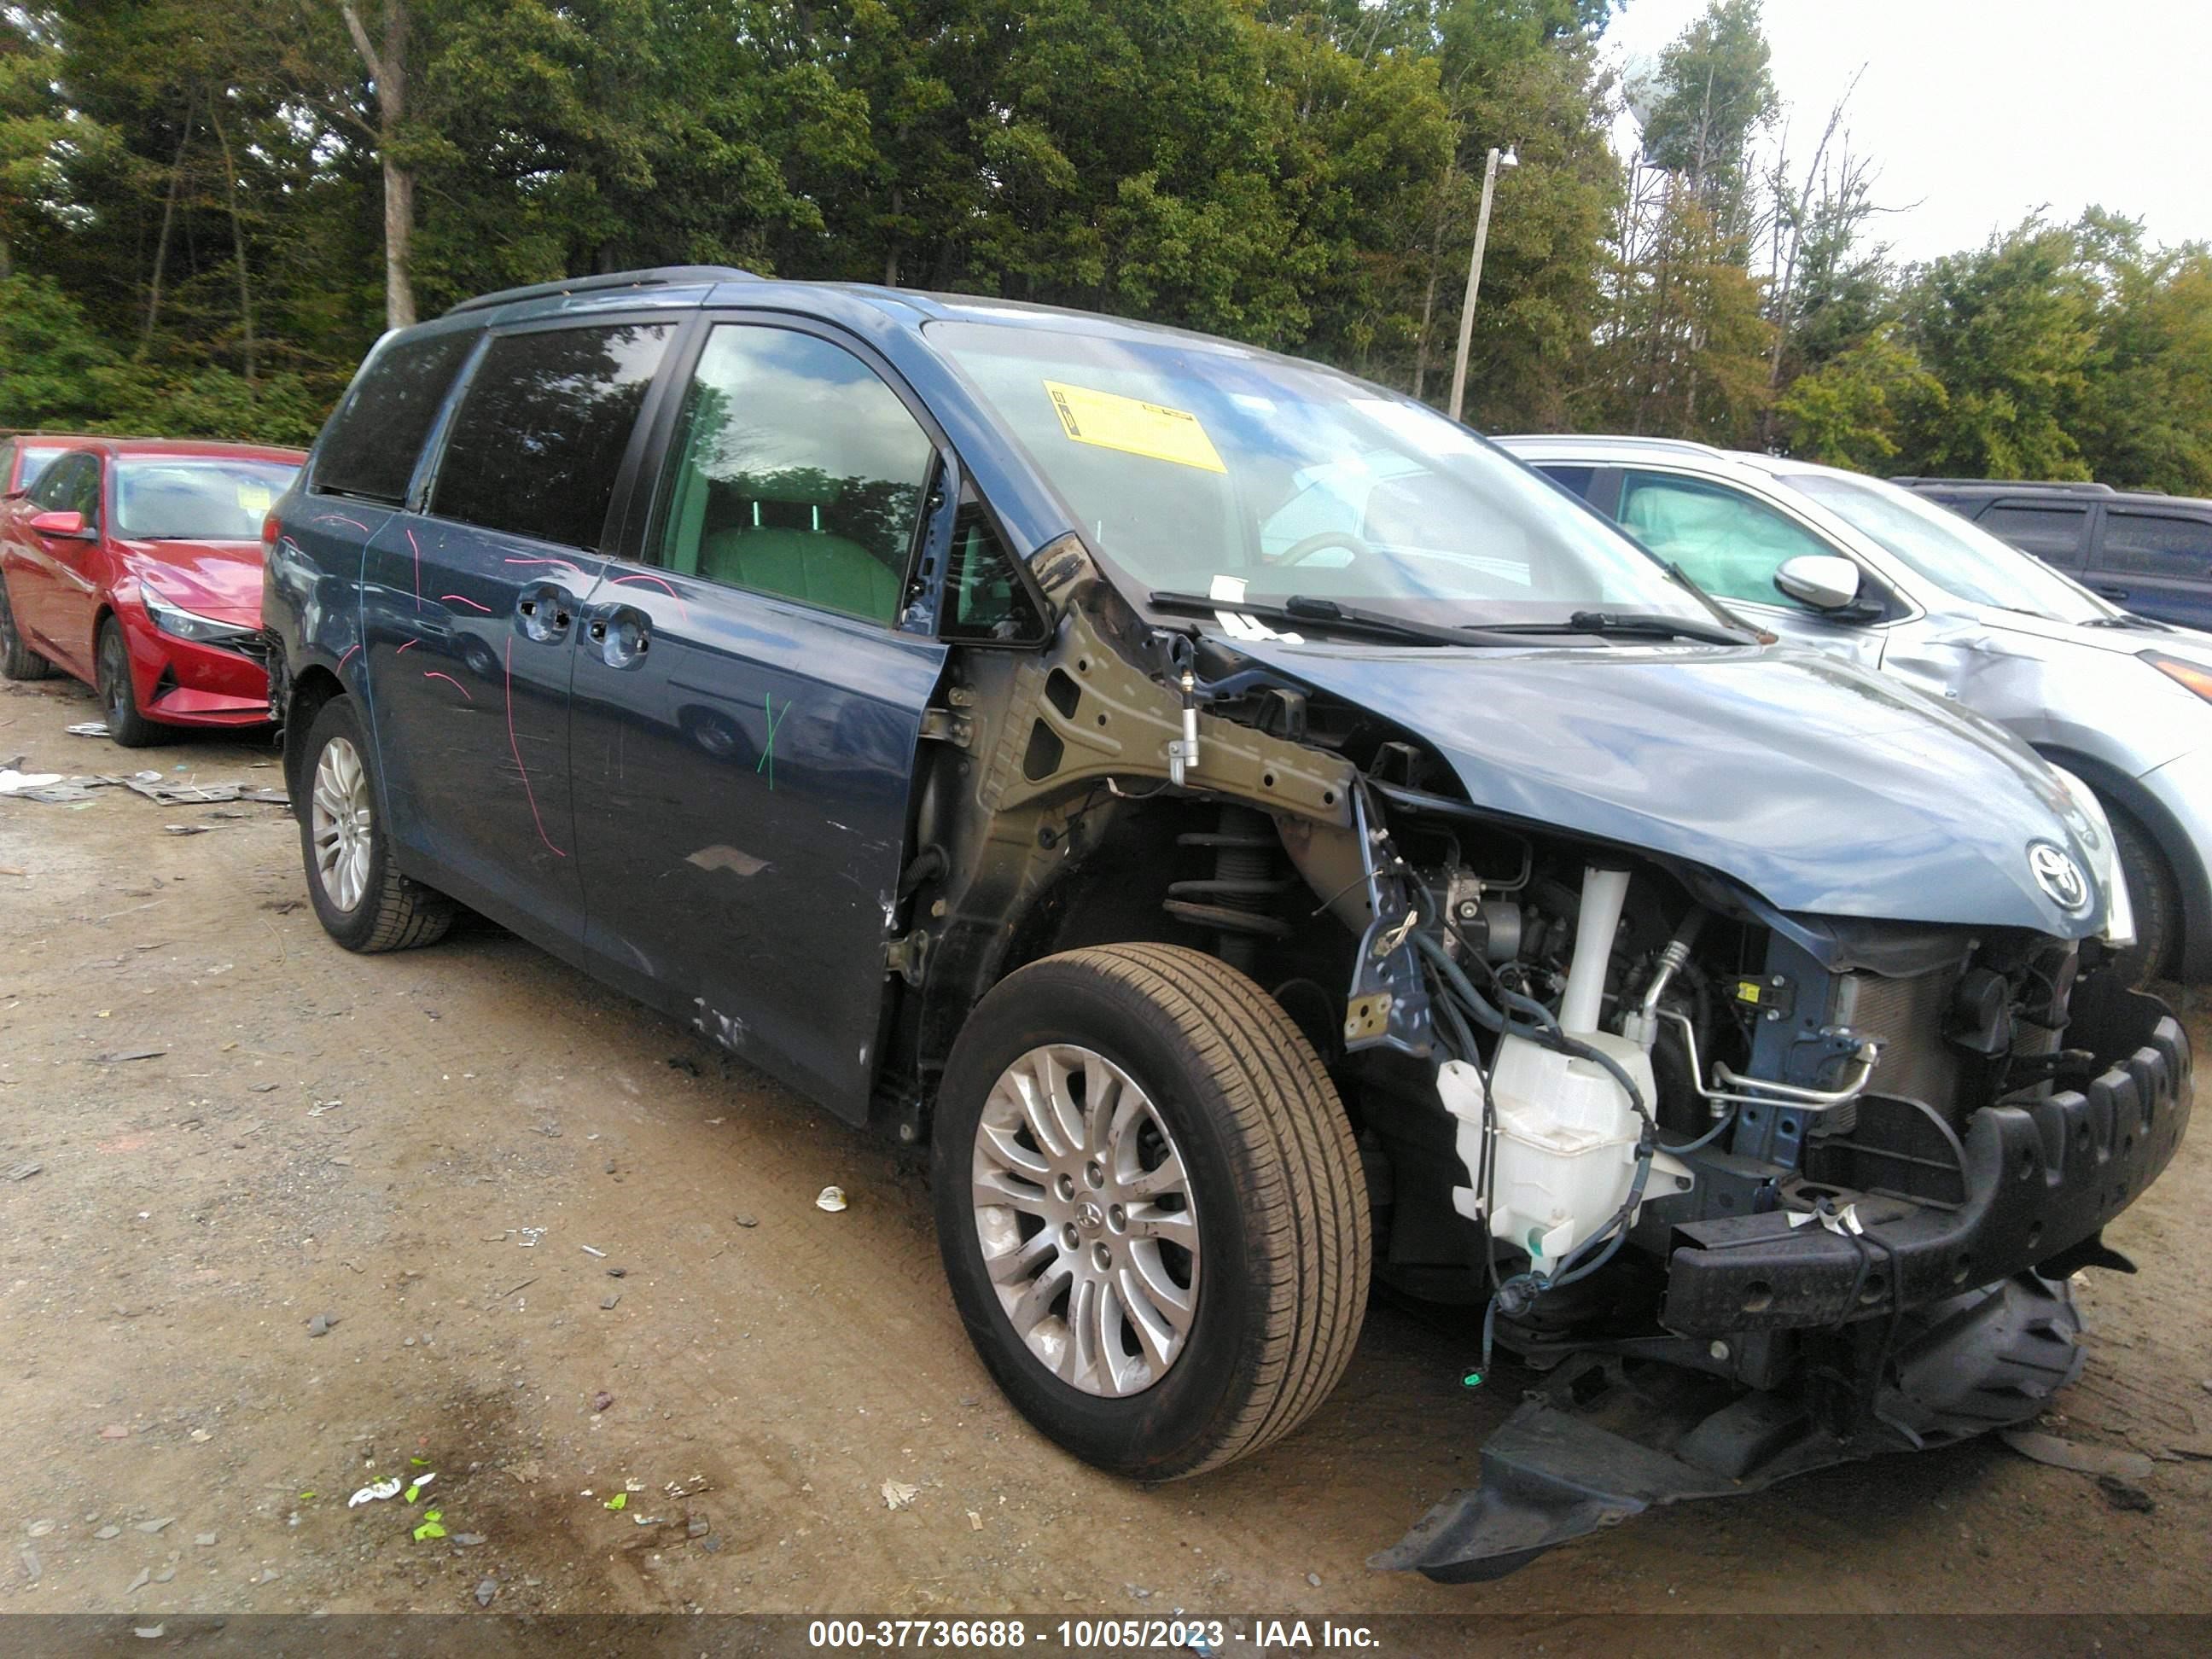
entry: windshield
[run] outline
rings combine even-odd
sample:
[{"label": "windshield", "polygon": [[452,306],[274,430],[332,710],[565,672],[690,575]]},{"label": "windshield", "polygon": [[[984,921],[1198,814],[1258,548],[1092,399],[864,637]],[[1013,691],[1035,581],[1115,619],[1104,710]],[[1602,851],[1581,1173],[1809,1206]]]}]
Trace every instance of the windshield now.
[{"label": "windshield", "polygon": [[1439,415],[1330,373],[1195,342],[1103,337],[965,321],[937,321],[927,334],[962,369],[1072,510],[1093,547],[1144,587],[1268,605],[1297,595],[1447,625],[1559,621],[1594,605],[1713,623],[1713,613],[1659,562],[1548,483]]},{"label": "windshield", "polygon": [[1941,507],[1885,482],[1817,473],[1782,473],[1779,480],[1816,501],[1871,538],[1919,574],[1954,595],[1974,603],[2072,623],[2095,622],[2123,614],[2040,562]]},{"label": "windshield", "polygon": [[258,542],[264,519],[275,500],[286,490],[298,470],[296,464],[228,457],[141,458],[125,456],[115,468],[116,533],[126,538]]}]

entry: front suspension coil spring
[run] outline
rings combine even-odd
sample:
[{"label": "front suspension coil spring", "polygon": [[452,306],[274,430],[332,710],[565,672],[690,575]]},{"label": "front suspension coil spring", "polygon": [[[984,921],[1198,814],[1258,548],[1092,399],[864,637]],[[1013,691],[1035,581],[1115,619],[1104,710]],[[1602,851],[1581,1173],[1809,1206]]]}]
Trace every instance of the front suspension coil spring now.
[{"label": "front suspension coil spring", "polygon": [[1269,902],[1298,886],[1298,878],[1279,874],[1279,838],[1267,816],[1249,807],[1224,806],[1216,831],[1178,835],[1178,846],[1211,849],[1214,854],[1212,877],[1172,883],[1164,908],[1179,919],[1215,931],[1217,953],[1231,965],[1249,970],[1256,961],[1258,939],[1287,938],[1293,930],[1289,923],[1269,913]]}]

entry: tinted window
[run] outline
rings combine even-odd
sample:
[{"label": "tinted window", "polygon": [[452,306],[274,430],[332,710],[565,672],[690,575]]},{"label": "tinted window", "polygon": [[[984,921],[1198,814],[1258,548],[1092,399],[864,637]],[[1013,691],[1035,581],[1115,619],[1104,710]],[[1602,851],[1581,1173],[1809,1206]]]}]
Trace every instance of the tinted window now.
[{"label": "tinted window", "polygon": [[458,369],[478,336],[465,331],[394,343],[377,353],[331,419],[316,459],[313,489],[393,504],[402,502],[421,449]]},{"label": "tinted window", "polygon": [[96,527],[99,521],[99,464],[96,457],[85,452],[64,455],[48,466],[30,494],[30,501],[40,511],[76,511],[83,515],[87,527]]},{"label": "tinted window", "polygon": [[1796,604],[1775,587],[1774,574],[1787,560],[1803,556],[1836,556],[1838,550],[1772,508],[1735,489],[1681,477],[1631,471],[1626,476],[1620,519],[1623,526],[1663,559],[1677,564],[1698,586],[1715,597],[1771,604]]},{"label": "tinted window", "polygon": [[978,503],[964,498],[955,522],[952,549],[946,577],[944,611],[939,630],[945,637],[1005,642],[1036,642],[1046,637],[1046,626],[1032,597],[1016,575],[1014,565]]},{"label": "tinted window", "polygon": [[1587,498],[1596,471],[1594,466],[1547,463],[1540,465],[1537,470],[1578,497]]},{"label": "tinted window", "polygon": [[118,462],[115,480],[117,533],[126,538],[251,542],[258,540],[264,520],[276,498],[288,488],[298,468],[284,463],[245,458],[168,458],[126,456]]},{"label": "tinted window", "polygon": [[2046,506],[2000,503],[1989,508],[1976,521],[1985,530],[2015,546],[2042,557],[2063,563],[2072,563],[2077,556],[2087,508],[2063,504]]},{"label": "tinted window", "polygon": [[673,451],[676,459],[659,553],[664,565],[677,571],[885,623],[897,612],[935,446],[898,397],[868,366],[848,351],[812,335],[755,325],[724,325],[712,333],[687,391]]},{"label": "tinted window", "polygon": [[2106,570],[2201,580],[2212,577],[2212,521],[2178,516],[2107,509],[2100,567]]},{"label": "tinted window", "polygon": [[529,537],[588,548],[596,547],[603,532],[621,462],[673,325],[622,325],[519,333],[494,339],[470,381],[439,464],[431,510],[438,514]]}]

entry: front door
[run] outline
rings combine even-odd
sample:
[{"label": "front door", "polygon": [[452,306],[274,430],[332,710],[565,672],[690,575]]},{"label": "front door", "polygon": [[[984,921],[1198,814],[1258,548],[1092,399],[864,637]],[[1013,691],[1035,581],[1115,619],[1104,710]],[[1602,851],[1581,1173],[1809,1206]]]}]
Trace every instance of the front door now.
[{"label": "front door", "polygon": [[895,628],[937,447],[900,394],[856,351],[819,333],[730,321],[708,331],[677,413],[641,561],[612,562],[585,608],[573,700],[577,848],[589,899],[588,943],[606,969],[636,994],[689,1016],[701,1030],[854,1121],[866,1118],[884,1000],[886,933],[902,866],[919,726],[943,664],[945,647]]},{"label": "front door", "polygon": [[1848,556],[1844,551],[1775,507],[1732,486],[1659,471],[1629,470],[1623,475],[1618,516],[1622,526],[1662,558],[1677,565],[1698,586],[1753,623],[1779,635],[1785,641],[1850,659],[1871,670],[1881,667],[1884,638],[1881,629],[1824,615],[1781,592],[1775,586],[1775,574],[1790,559],[1804,556]]},{"label": "front door", "polygon": [[394,826],[430,880],[544,944],[574,946],[583,929],[583,884],[571,813],[568,698],[580,606],[605,564],[598,550],[647,392],[674,328],[668,322],[614,323],[534,329],[494,336],[477,362],[446,435],[424,511],[396,513],[370,540],[362,574],[362,631],[376,738]]}]

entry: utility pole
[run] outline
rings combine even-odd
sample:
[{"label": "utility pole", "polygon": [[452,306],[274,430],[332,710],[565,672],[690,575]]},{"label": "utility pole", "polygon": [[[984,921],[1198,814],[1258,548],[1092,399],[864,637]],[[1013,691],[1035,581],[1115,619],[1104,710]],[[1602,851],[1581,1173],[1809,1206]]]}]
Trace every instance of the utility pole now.
[{"label": "utility pole", "polygon": [[1510,145],[1503,150],[1494,147],[1489,150],[1459,330],[1449,400],[1449,417],[1456,423],[1462,417],[1475,304],[1480,283],[1497,178],[1501,167],[1517,167],[1518,159]]}]

